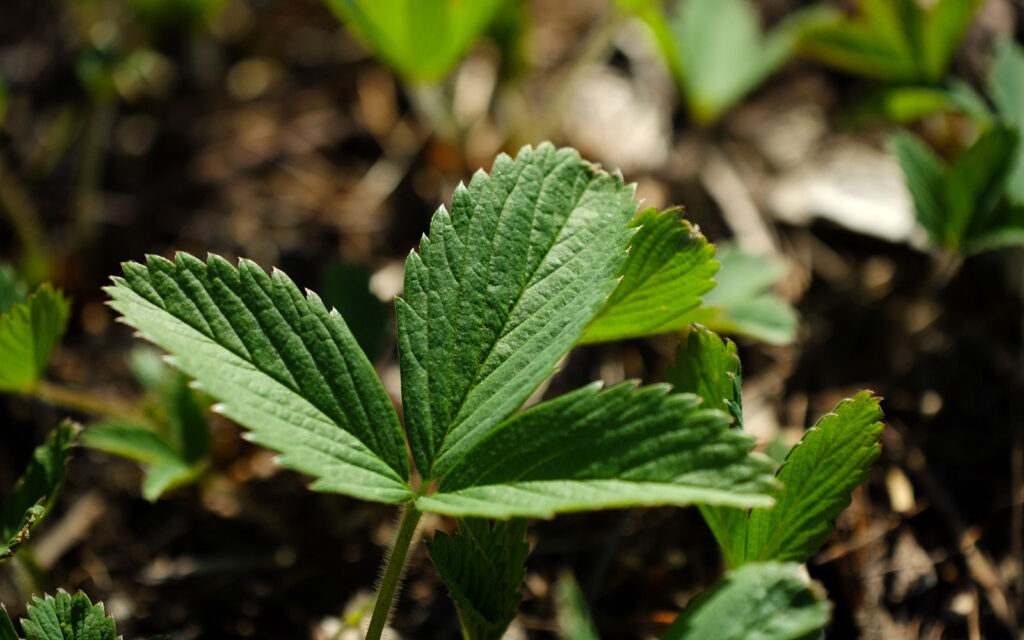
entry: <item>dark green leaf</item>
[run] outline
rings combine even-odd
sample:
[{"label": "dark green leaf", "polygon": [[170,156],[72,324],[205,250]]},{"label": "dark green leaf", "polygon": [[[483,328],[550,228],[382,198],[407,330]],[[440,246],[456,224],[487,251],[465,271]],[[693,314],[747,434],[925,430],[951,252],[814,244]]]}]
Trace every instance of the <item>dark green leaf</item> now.
[{"label": "dark green leaf", "polygon": [[73,596],[62,590],[58,590],[56,596],[34,597],[33,602],[28,608],[28,618],[21,621],[25,640],[115,640],[116,634],[114,620],[106,616],[102,602],[94,606],[87,596],[79,591]]},{"label": "dark green leaf", "polygon": [[804,578],[797,563],[769,562],[750,564],[728,573],[711,589],[703,593],[689,604],[665,635],[665,640],[798,640],[825,626],[829,621],[830,607],[820,586]]},{"label": "dark green leaf", "polygon": [[31,530],[52,506],[63,484],[67,465],[77,428],[71,421],[65,421],[49,434],[45,442],[34,450],[32,459],[0,511],[0,561],[9,558],[17,547],[27,539]]},{"label": "dark green leaf", "polygon": [[207,403],[201,401],[190,386],[188,377],[179,373],[172,377],[166,389],[164,399],[167,409],[171,441],[182,460],[190,466],[205,460],[209,453],[209,425],[206,415]]},{"label": "dark green leaf", "polygon": [[659,213],[654,209],[646,209],[635,218],[631,226],[640,228],[630,241],[629,254],[622,268],[622,279],[589,327],[580,342],[589,343],[652,335],[680,329],[686,326],[684,314],[700,305],[702,295],[716,285],[712,279],[719,266],[714,260],[715,248],[683,218],[681,209],[672,209]]},{"label": "dark green leaf", "polygon": [[15,304],[9,312],[0,316],[0,362],[4,363],[0,370],[0,390],[11,391],[27,391],[35,385],[44,372],[53,348],[65,330],[70,305],[61,293],[48,284],[43,284],[29,298],[27,302]]},{"label": "dark green leaf", "polygon": [[27,299],[18,280],[14,269],[8,265],[0,263],[0,314],[5,314],[9,312],[12,306],[16,303],[22,303]]},{"label": "dark green leaf", "polygon": [[0,603],[0,640],[19,640],[12,622],[4,606]]},{"label": "dark green leaf", "polygon": [[767,460],[750,455],[751,439],[731,429],[725,412],[700,409],[701,400],[692,394],[669,394],[665,384],[639,388],[629,382],[601,391],[599,382],[535,406],[501,423],[465,455],[440,482],[438,493],[417,500],[419,509],[461,516],[470,515],[498,518],[519,516],[548,517],[560,512],[645,505],[705,503],[738,506],[768,505],[764,492],[773,485]]},{"label": "dark green leaf", "polygon": [[458,520],[458,533],[453,539],[440,530],[427,545],[429,554],[452,597],[458,610],[465,637],[472,640],[500,640],[516,613],[522,597],[521,590],[525,574],[525,561],[530,548],[525,539],[526,519],[515,519],[504,522],[490,522],[476,517]]},{"label": "dark green leaf", "polygon": [[615,279],[626,257],[626,246],[633,232],[628,226],[636,209],[632,187],[580,159],[576,151],[543,144],[535,149],[525,146],[514,160],[503,154],[496,159],[490,175],[478,171],[467,188],[460,186],[453,196],[451,215],[442,206],[432,218],[430,235],[421,240],[420,253],[410,253],[406,266],[404,299],[397,299],[398,334],[406,428],[417,468],[429,479],[443,474],[496,425],[521,405],[539,384],[554,372],[557,361],[576,343],[617,283]]},{"label": "dark green leaf", "polygon": [[252,430],[252,440],[281,452],[280,463],[318,478],[312,488],[387,502],[402,502],[413,496],[407,481],[409,472],[402,433],[395,411],[372,367],[338,313],[328,312],[318,297],[310,291],[305,297],[280,270],[269,276],[251,261],[242,261],[237,269],[215,255],[206,264],[187,254],[178,253],[175,263],[152,255],[145,265],[125,263],[124,274],[108,290],[114,307],[141,335],[172,353],[172,363],[200,383],[209,394],[223,402],[218,410]]},{"label": "dark green leaf", "polygon": [[880,449],[878,442],[883,429],[880,400],[866,391],[850,399],[844,400],[829,414],[820,419],[791,450],[777,476],[783,485],[773,493],[777,504],[771,509],[752,511],[749,519],[745,558],[748,562],[772,560],[804,562],[825,543],[834,529],[834,519],[850,504],[850,493],[866,479],[869,466],[878,456]]}]

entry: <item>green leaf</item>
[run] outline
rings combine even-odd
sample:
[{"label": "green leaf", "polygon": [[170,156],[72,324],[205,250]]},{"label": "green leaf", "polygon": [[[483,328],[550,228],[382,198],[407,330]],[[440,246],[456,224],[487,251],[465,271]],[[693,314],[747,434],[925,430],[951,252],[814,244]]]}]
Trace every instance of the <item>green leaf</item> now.
[{"label": "green leaf", "polygon": [[201,467],[196,465],[190,466],[180,462],[152,465],[147,468],[141,489],[143,497],[150,502],[156,502],[165,492],[174,488],[188,484],[197,478],[201,472]]},{"label": "green leaf", "polygon": [[[679,346],[674,364],[666,373],[666,380],[673,385],[673,391],[681,393],[693,393],[702,398],[706,407],[726,410],[733,417],[733,429],[742,430],[741,367],[734,342],[723,340],[709,330],[695,325],[685,344]],[[699,505],[699,509],[721,549],[727,566],[732,567],[739,565],[745,553],[747,510],[724,506]]]},{"label": "green leaf", "polygon": [[428,551],[458,610],[465,638],[473,640],[500,640],[515,616],[522,597],[521,589],[525,574],[525,561],[530,548],[525,539],[526,519],[515,519],[504,522],[490,522],[483,519],[469,518],[458,520],[458,533],[453,539],[439,530],[432,541],[427,543]]},{"label": "green leaf", "polygon": [[392,328],[390,323],[391,311],[369,288],[370,274],[366,267],[358,263],[332,263],[325,271],[322,280],[323,299],[326,305],[335,307],[346,321],[358,343],[371,361],[375,361],[383,355]]},{"label": "green leaf", "polygon": [[595,624],[578,583],[570,572],[565,572],[560,575],[555,588],[555,604],[559,629],[559,637],[563,640],[601,640]]},{"label": "green leaf", "polygon": [[36,448],[26,470],[16,484],[0,512],[0,561],[12,556],[15,549],[28,539],[31,530],[52,506],[63,484],[67,465],[77,428],[71,421],[64,421],[49,435],[44,443]]},{"label": "green leaf", "polygon": [[948,112],[961,113],[970,117],[981,127],[988,127],[992,123],[993,115],[985,100],[966,82],[954,78],[947,80],[942,86],[886,86],[874,92],[865,100],[855,106],[852,119],[854,126],[862,126],[878,119],[891,123],[905,124],[917,121],[933,113]]},{"label": "green leaf", "polygon": [[69,303],[61,293],[48,284],[43,284],[23,303],[16,303],[9,312],[0,316],[0,362],[5,363],[0,369],[0,391],[27,391],[33,387],[43,374],[54,346],[64,332],[69,312]]},{"label": "green leaf", "polygon": [[789,344],[795,338],[798,322],[796,311],[784,300],[771,292],[770,288],[784,278],[788,267],[782,262],[745,253],[731,245],[721,245],[716,258],[722,265],[715,278],[717,285],[704,296],[703,306],[690,312],[682,319],[686,324],[700,323],[717,332],[751,337],[772,344]]},{"label": "green leaf", "polygon": [[21,303],[25,302],[26,298],[25,294],[12,267],[6,264],[0,263],[0,314],[5,314],[9,312],[12,306],[16,303]]},{"label": "green leaf", "polygon": [[56,596],[34,597],[33,602],[28,608],[28,618],[21,621],[22,629],[26,640],[115,640],[116,632],[114,619],[107,617],[102,603],[93,605],[87,596],[80,592],[70,596],[66,591],[58,590]]},{"label": "green leaf", "polygon": [[833,23],[814,26],[804,32],[800,47],[804,54],[837,69],[887,82],[912,84],[916,83],[931,84],[941,80],[974,14],[983,0],[939,0],[926,9],[918,0],[859,0],[859,14]]},{"label": "green leaf", "polygon": [[713,587],[693,600],[667,631],[664,640],[798,640],[828,624],[831,606],[825,601],[822,588],[802,577],[800,566],[794,563],[769,562],[750,564],[728,573]]},{"label": "green leaf", "polygon": [[647,7],[638,7],[653,29],[686,97],[692,116],[701,124],[711,124],[783,64],[791,55],[799,34],[813,24],[817,24],[830,14],[814,8],[793,13],[767,36],[762,36],[758,12],[749,0],[686,0],[677,3],[669,17]]},{"label": "green leaf", "polygon": [[386,502],[404,502],[413,496],[408,484],[408,465],[398,418],[378,378],[339,314],[328,311],[312,291],[303,296],[287,276],[278,270],[270,277],[251,261],[243,260],[237,269],[221,258],[211,255],[206,263],[180,252],[173,262],[151,255],[145,264],[125,263],[124,276],[106,289],[112,299],[111,304],[140,334],[172,354],[172,363],[199,383],[205,391],[222,402],[218,411],[250,429],[253,441],[281,452],[279,463],[317,478],[312,488]]},{"label": "green leaf", "polygon": [[681,209],[672,209],[659,213],[652,208],[643,211],[634,220],[631,226],[640,228],[630,241],[629,254],[621,270],[622,279],[583,336],[581,343],[591,343],[665,333],[686,327],[683,314],[701,305],[701,295],[716,285],[712,279],[719,266],[714,260],[715,248],[683,218]]},{"label": "green leaf", "polygon": [[165,438],[151,429],[130,423],[109,421],[93,425],[82,432],[80,439],[83,446],[93,449],[110,453],[149,465],[165,464],[182,462],[181,456]]},{"label": "green leaf", "polygon": [[0,603],[0,640],[20,640],[17,635],[12,622],[4,606]]},{"label": "green leaf", "polygon": [[633,230],[628,226],[636,209],[633,187],[585,162],[573,149],[557,150],[546,142],[535,149],[525,146],[514,160],[503,154],[496,159],[490,175],[478,171],[467,188],[461,186],[454,192],[451,215],[442,206],[433,217],[429,236],[422,239],[419,254],[412,252],[406,262],[405,297],[396,301],[403,401],[408,437],[417,468],[427,479],[439,477],[524,401],[554,371],[557,361],[576,343],[615,286]]},{"label": "green leaf", "polygon": [[171,441],[182,460],[190,466],[205,460],[209,453],[209,427],[206,415],[207,404],[201,401],[190,386],[188,376],[178,374],[173,376],[165,392],[164,400],[167,410]]},{"label": "green leaf", "polygon": [[917,211],[918,220],[928,233],[933,243],[950,251],[966,250],[974,239],[986,238],[1016,223],[1011,213],[998,205],[1010,172],[1018,144],[1018,134],[1011,128],[995,127],[984,132],[974,144],[959,155],[952,165],[948,165],[910,134],[898,133],[891,138],[889,146],[902,168]]},{"label": "green leaf", "polygon": [[[1015,128],[1019,136],[1024,137],[1024,48],[1011,40],[1005,39],[996,44],[996,59],[989,78],[989,90],[993,100],[1001,116],[1007,124]],[[1019,144],[1007,186],[1007,194],[1018,204],[1024,205],[1024,144]]]},{"label": "green leaf", "polygon": [[834,528],[834,519],[850,504],[850,493],[866,479],[869,466],[878,456],[880,449],[878,442],[883,428],[879,399],[865,390],[853,398],[844,400],[829,414],[820,419],[791,450],[777,476],[783,486],[774,493],[776,505],[768,510],[753,510],[750,515],[746,547],[747,562],[772,560],[804,562],[826,542]]},{"label": "green leaf", "polygon": [[667,385],[655,385],[638,389],[635,382],[627,382],[601,391],[599,382],[534,406],[503,422],[483,438],[442,478],[436,494],[418,499],[418,509],[460,516],[472,515],[503,519],[516,516],[549,518],[560,512],[647,505],[706,503],[739,506],[764,506],[770,503],[763,494],[772,485],[769,463],[761,457],[748,455],[752,445],[751,438],[729,429],[727,416],[721,411],[699,409],[700,399],[690,394],[669,394]]},{"label": "green leaf", "polygon": [[432,81],[443,77],[466,52],[492,20],[505,0],[326,0],[327,5],[333,10],[374,54],[408,79],[418,81]]}]

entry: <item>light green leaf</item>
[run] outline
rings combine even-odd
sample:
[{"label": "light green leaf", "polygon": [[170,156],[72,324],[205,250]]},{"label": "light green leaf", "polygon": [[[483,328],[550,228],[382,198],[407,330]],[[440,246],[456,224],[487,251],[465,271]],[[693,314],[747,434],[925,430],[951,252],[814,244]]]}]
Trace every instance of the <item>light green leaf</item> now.
[{"label": "light green leaf", "polygon": [[665,640],[800,640],[829,623],[830,605],[824,598],[823,588],[801,576],[799,564],[770,562],[750,564],[728,573],[711,589],[703,593],[690,603],[666,633]]},{"label": "light green leaf", "polygon": [[81,444],[89,448],[110,453],[146,464],[153,465],[184,462],[180,455],[165,438],[151,429],[131,423],[110,421],[93,425],[84,430],[80,437]]},{"label": "light green leaf", "polygon": [[669,16],[648,7],[639,7],[641,13],[652,27],[686,97],[691,114],[699,124],[711,124],[783,64],[791,55],[799,34],[811,25],[830,20],[832,14],[814,8],[793,13],[767,36],[762,36],[759,16],[755,7],[749,0],[685,0],[676,3]]},{"label": "light green leaf", "polygon": [[622,268],[622,279],[582,338],[581,343],[592,343],[658,334],[680,329],[686,326],[684,314],[700,305],[702,295],[716,285],[712,279],[719,266],[714,260],[715,248],[683,218],[681,209],[672,209],[659,213],[652,208],[642,211],[634,220],[631,226],[640,228],[630,241],[629,254]]},{"label": "light green leaf", "polygon": [[150,502],[156,502],[165,492],[180,486],[184,486],[197,478],[201,472],[201,467],[197,465],[189,466],[181,462],[153,465],[147,468],[141,489],[143,497]]},{"label": "light green leaf", "polygon": [[983,98],[967,82],[953,78],[946,81],[940,86],[886,86],[874,92],[864,101],[855,107],[852,120],[855,126],[879,120],[897,124],[905,124],[913,122],[933,113],[948,112],[962,113],[970,117],[982,127],[989,127],[993,119],[993,113]]},{"label": "light green leaf", "polygon": [[12,267],[4,263],[0,263],[0,314],[5,314],[9,312],[12,306],[16,303],[21,303],[25,302],[26,298],[25,294]]},{"label": "light green leaf", "polygon": [[563,640],[601,640],[595,624],[578,583],[570,572],[564,572],[559,577],[555,590],[555,604],[559,629],[559,637]]},{"label": "light green leaf", "polygon": [[831,24],[817,25],[804,32],[800,48],[804,54],[837,69],[887,82],[913,84],[931,84],[941,80],[974,14],[983,0],[939,0],[926,9],[919,0],[859,0],[859,14]]},{"label": "light green leaf", "polygon": [[557,150],[547,142],[534,149],[525,146],[514,160],[503,154],[496,159],[490,175],[478,171],[467,188],[460,186],[453,195],[451,215],[442,207],[434,215],[429,236],[422,239],[419,254],[412,252],[406,262],[405,298],[397,300],[398,337],[406,427],[416,466],[426,478],[437,478],[467,453],[487,432],[520,406],[540,383],[554,372],[557,361],[576,343],[615,286],[633,230],[628,225],[634,214],[633,187],[585,162],[571,149]]},{"label": "light green leaf", "polygon": [[721,245],[716,258],[722,265],[715,278],[717,285],[705,295],[701,307],[690,312],[683,319],[687,324],[700,323],[719,333],[748,336],[772,344],[789,344],[795,338],[798,322],[796,311],[784,300],[770,291],[771,287],[785,277],[788,267],[782,262],[746,253],[730,245]]},{"label": "light green leaf", "polygon": [[[703,327],[695,326],[684,344],[679,347],[674,365],[666,372],[666,379],[677,393],[694,393],[703,399],[705,407],[725,410],[733,417],[733,429],[742,429],[741,367],[734,343],[720,338]],[[726,506],[699,505],[699,509],[721,549],[727,566],[732,567],[739,565],[745,554],[747,510]]]},{"label": "light green leaf", "polygon": [[288,277],[278,270],[268,277],[254,262],[242,260],[237,269],[215,255],[206,263],[180,252],[174,262],[150,255],[146,265],[125,263],[124,276],[107,289],[114,307],[140,334],[172,354],[172,363],[223,403],[218,410],[251,430],[252,440],[281,452],[280,463],[318,478],[312,488],[385,502],[401,502],[411,498],[405,449],[398,419],[379,380],[338,313],[328,311],[312,291],[304,297]]},{"label": "light green leaf", "polygon": [[[996,44],[997,56],[989,78],[989,90],[1001,116],[1007,124],[1013,126],[1020,137],[1024,137],[1024,47],[1006,38]],[[1007,194],[1018,204],[1024,205],[1024,143],[1018,146],[1013,168],[1007,184]]]},{"label": "light green leaf", "polygon": [[0,362],[4,363],[0,370],[0,391],[26,391],[32,388],[41,377],[44,372],[53,348],[65,330],[70,304],[61,293],[48,284],[43,284],[23,303],[17,303],[6,313],[0,316]]},{"label": "light green leaf", "polygon": [[472,515],[502,519],[517,516],[549,518],[560,512],[647,505],[706,503],[739,506],[762,506],[770,504],[763,493],[772,485],[769,463],[761,457],[749,455],[752,439],[728,428],[728,417],[721,411],[699,409],[700,399],[690,394],[669,394],[666,384],[639,388],[631,381],[600,392],[600,382],[534,406],[500,424],[465,455],[440,482],[437,493],[418,499],[418,509],[460,516]]},{"label": "light green leaf", "polygon": [[878,442],[883,429],[879,399],[865,390],[853,398],[844,400],[829,414],[820,419],[791,450],[777,476],[783,486],[774,493],[776,505],[768,510],[753,510],[749,518],[745,558],[748,562],[772,560],[804,562],[826,542],[834,528],[834,519],[850,504],[850,493],[866,479],[869,466],[878,456],[880,449]]},{"label": "light green leaf", "polygon": [[327,4],[377,57],[384,61],[409,80],[428,81],[437,80],[446,74],[467,51],[491,21],[505,0],[326,0]]},{"label": "light green leaf", "polygon": [[102,602],[95,605],[81,591],[72,596],[65,591],[59,589],[56,596],[34,597],[33,602],[28,608],[28,618],[21,621],[22,629],[26,640],[115,640],[116,632],[114,620],[106,615]]},{"label": "light green leaf", "polygon": [[11,557],[15,549],[28,539],[31,530],[52,506],[63,484],[67,465],[77,428],[71,421],[64,421],[48,436],[45,442],[34,450],[32,459],[0,511],[0,561]]},{"label": "light green leaf", "polygon": [[471,640],[500,640],[516,614],[522,597],[521,590],[525,574],[525,561],[530,548],[525,538],[527,520],[515,519],[505,522],[493,522],[476,518],[458,520],[458,533],[453,539],[439,530],[432,541],[427,543],[428,552],[457,607],[464,637]]}]

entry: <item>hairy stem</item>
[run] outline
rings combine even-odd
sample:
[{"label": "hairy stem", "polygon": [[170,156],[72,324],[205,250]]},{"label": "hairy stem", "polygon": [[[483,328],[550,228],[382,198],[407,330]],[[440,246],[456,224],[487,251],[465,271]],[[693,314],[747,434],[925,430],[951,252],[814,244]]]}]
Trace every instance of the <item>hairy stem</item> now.
[{"label": "hairy stem", "polygon": [[421,512],[415,508],[415,499],[406,504],[399,524],[398,531],[392,548],[386,560],[386,566],[377,596],[367,634],[365,640],[379,640],[389,616],[403,572],[408,552],[421,516]]},{"label": "hairy stem", "polygon": [[43,380],[25,393],[41,400],[70,409],[93,415],[125,420],[144,425],[150,425],[151,421],[133,404],[105,396],[62,386]]}]

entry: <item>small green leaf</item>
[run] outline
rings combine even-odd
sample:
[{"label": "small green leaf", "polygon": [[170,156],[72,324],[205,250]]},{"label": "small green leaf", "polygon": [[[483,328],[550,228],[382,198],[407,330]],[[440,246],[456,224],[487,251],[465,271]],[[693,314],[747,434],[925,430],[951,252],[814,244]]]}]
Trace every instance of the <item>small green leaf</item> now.
[{"label": "small green leaf", "polygon": [[20,640],[18,637],[12,622],[4,606],[0,603],[0,640]]},{"label": "small green leaf", "polygon": [[491,21],[505,0],[326,0],[327,4],[375,55],[408,79],[416,81],[434,81],[445,75],[467,51]]},{"label": "small green leaf", "polygon": [[898,132],[889,139],[888,148],[900,165],[915,206],[918,221],[928,234],[933,244],[937,246],[945,246],[945,235],[943,223],[945,214],[944,189],[945,174],[948,169],[944,162],[915,136],[906,132]]},{"label": "small green leaf", "polygon": [[692,601],[665,634],[665,640],[800,640],[829,623],[831,605],[825,600],[822,588],[802,577],[800,566],[795,563],[768,562],[749,564],[727,574],[713,587]]},{"label": "small green leaf", "polygon": [[630,241],[629,254],[622,268],[622,279],[589,326],[580,342],[590,343],[653,335],[685,328],[684,314],[701,305],[701,295],[716,285],[712,279],[719,266],[714,260],[715,248],[683,218],[681,209],[672,209],[659,213],[652,208],[641,211],[631,225],[640,228]]},{"label": "small green leaf", "polygon": [[752,510],[748,525],[746,561],[772,560],[804,562],[826,542],[834,528],[834,519],[850,504],[850,493],[866,479],[869,466],[878,456],[880,449],[878,442],[883,429],[879,399],[865,390],[853,398],[844,400],[829,414],[820,419],[792,449],[777,474],[783,486],[774,493],[776,505],[768,510]]},{"label": "small green leaf", "polygon": [[954,78],[946,80],[942,86],[885,86],[872,93],[866,100],[857,104],[852,114],[853,125],[858,126],[878,120],[898,124],[905,124],[917,121],[933,113],[948,112],[961,113],[970,117],[982,127],[990,126],[994,115],[985,100],[966,82]]},{"label": "small green leaf", "polygon": [[102,603],[93,605],[87,596],[79,591],[73,596],[62,590],[58,590],[56,596],[34,597],[33,602],[28,608],[28,618],[21,621],[25,640],[115,640],[116,632],[114,619],[107,617]]},{"label": "small green leaf", "polygon": [[515,616],[522,597],[521,589],[525,574],[525,561],[530,548],[525,539],[526,519],[515,519],[504,522],[492,522],[482,519],[468,518],[458,520],[458,533],[453,539],[443,532],[437,532],[432,542],[427,542],[428,552],[457,607],[465,638],[473,640],[500,640]]},{"label": "small green leaf", "polygon": [[182,462],[181,456],[165,438],[151,429],[130,423],[110,421],[93,425],[83,431],[80,437],[82,445],[89,448],[110,453],[149,465],[165,464]]},{"label": "small green leaf", "polygon": [[556,585],[555,602],[559,631],[559,637],[563,640],[600,640],[597,629],[578,583],[570,572],[564,572],[560,576]]},{"label": "small green leaf", "polygon": [[666,384],[639,388],[629,381],[602,391],[599,382],[529,408],[497,426],[462,458],[440,482],[437,494],[418,499],[418,509],[460,516],[470,515],[504,519],[517,516],[551,518],[555,513],[593,509],[665,504],[684,505],[696,503],[762,507],[770,503],[763,494],[772,486],[769,463],[761,457],[748,455],[752,445],[751,438],[729,429],[727,416],[721,411],[699,409],[700,399],[690,394],[669,394]]},{"label": "small green leaf", "polygon": [[9,312],[12,306],[16,303],[22,303],[26,301],[26,296],[22,288],[15,272],[13,268],[6,264],[0,263],[0,314],[5,314]]},{"label": "small green leaf", "polygon": [[[1005,123],[1014,127],[1020,137],[1024,137],[1024,48],[1008,38],[997,43],[996,50],[996,59],[989,78],[989,91],[998,110]],[[1007,194],[1018,204],[1024,205],[1024,144],[1019,144],[1010,177],[1007,183]]]},{"label": "small green leaf", "polygon": [[770,287],[781,281],[789,268],[782,262],[746,253],[730,245],[721,245],[716,258],[722,265],[715,278],[717,285],[705,295],[702,306],[692,311],[682,318],[687,324],[700,323],[719,333],[748,336],[772,344],[789,344],[795,338],[798,322],[796,311],[784,300],[770,291]]},{"label": "small green leaf", "polygon": [[185,485],[194,480],[201,473],[201,467],[195,465],[189,466],[179,461],[173,463],[159,464],[148,467],[141,488],[143,497],[150,502],[158,500],[165,492],[177,487]]},{"label": "small green leaf", "polygon": [[515,410],[554,370],[559,359],[576,343],[615,286],[633,230],[628,226],[636,210],[632,186],[586,162],[572,148],[559,150],[546,142],[535,149],[525,146],[514,160],[502,154],[495,161],[490,175],[478,171],[467,188],[460,186],[453,195],[451,215],[442,207],[433,216],[429,237],[422,238],[419,253],[411,252],[406,264],[404,297],[396,300],[404,414],[410,446],[418,469],[428,479],[439,477],[493,428]]},{"label": "small green leaf", "polygon": [[54,346],[64,332],[69,312],[69,303],[61,293],[48,284],[43,284],[23,303],[17,303],[6,313],[0,316],[0,362],[5,363],[0,369],[0,391],[26,391],[32,388],[43,374]]},{"label": "small green leaf", "polygon": [[200,400],[195,392],[190,386],[188,377],[179,373],[172,377],[164,396],[170,429],[170,439],[183,461],[190,466],[205,460],[209,453],[209,426],[206,414],[208,404]]},{"label": "small green leaf", "polygon": [[67,465],[77,428],[71,421],[64,421],[48,436],[45,442],[34,450],[32,459],[0,511],[0,561],[9,558],[17,547],[28,539],[31,529],[51,508],[63,484]]},{"label": "small green leaf", "polygon": [[818,23],[832,14],[814,8],[793,13],[767,36],[762,36],[758,12],[750,0],[684,0],[675,4],[675,8],[668,17],[649,7],[639,7],[641,13],[652,27],[684,93],[694,119],[701,124],[711,124],[783,64],[791,55],[799,34],[811,25]]},{"label": "small green leaf", "polygon": [[251,261],[242,261],[237,269],[221,258],[211,255],[207,263],[180,252],[174,263],[152,255],[145,265],[125,263],[124,276],[107,289],[114,307],[141,335],[172,353],[172,363],[195,380],[212,396],[222,401],[220,412],[250,429],[253,441],[282,452],[279,463],[317,477],[312,488],[386,502],[402,502],[412,498],[404,442],[397,416],[382,385],[338,312],[328,312],[318,297],[310,291],[305,297],[280,270],[269,276]]},{"label": "small green leaf", "polygon": [[[684,344],[679,347],[674,365],[666,372],[666,380],[673,385],[674,392],[695,394],[702,398],[706,407],[726,410],[733,417],[733,428],[741,430],[743,426],[740,361],[736,354],[736,345],[728,340],[723,340],[712,332],[700,326],[695,326]],[[699,505],[699,509],[721,549],[727,566],[734,567],[741,562],[745,552],[747,510],[726,506]]]}]

